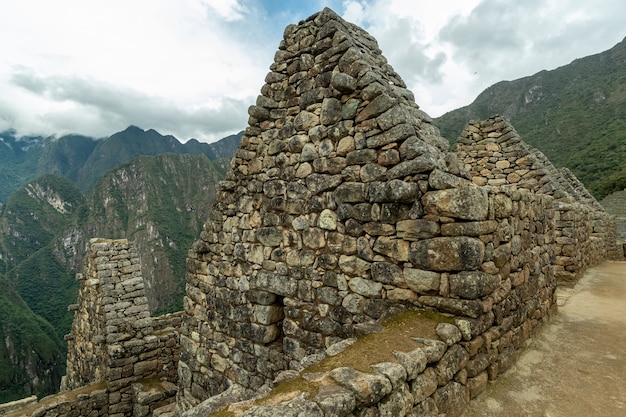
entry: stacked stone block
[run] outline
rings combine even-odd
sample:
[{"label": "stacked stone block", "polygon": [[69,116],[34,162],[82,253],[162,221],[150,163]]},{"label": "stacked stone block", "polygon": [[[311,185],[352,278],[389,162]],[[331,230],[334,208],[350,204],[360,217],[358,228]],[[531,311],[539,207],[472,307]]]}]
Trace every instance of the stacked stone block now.
[{"label": "stacked stone block", "polygon": [[[438,231],[431,236],[412,240],[409,249],[411,265],[395,276],[395,287],[386,293],[401,289],[407,297],[393,302],[398,304],[409,299],[411,305],[425,309],[432,309],[454,318],[454,324],[439,324],[437,331],[441,340],[427,340],[418,334],[414,335],[421,346],[412,352],[394,352],[397,362],[373,365],[372,374],[357,371],[346,366],[314,377],[324,382],[314,397],[301,396],[292,401],[276,405],[251,408],[243,416],[264,416],[271,411],[277,415],[293,409],[319,416],[378,415],[460,415],[470,399],[484,391],[488,380],[492,380],[511,367],[529,340],[541,325],[556,309],[553,244],[555,227],[552,197],[510,187],[486,187],[484,201],[477,199],[475,206],[483,205],[484,215],[469,216],[467,208],[453,204],[449,194],[458,192],[454,189],[434,191],[432,197],[425,194],[422,200],[431,217],[446,214],[445,221],[437,221]],[[460,215],[478,219],[459,219]]]},{"label": "stacked stone block", "polygon": [[235,383],[254,388],[271,382],[278,371],[297,366],[303,358],[355,334],[356,324],[378,319],[398,305],[411,304],[417,297],[405,284],[398,285],[405,265],[409,263],[411,240],[403,237],[432,233],[437,221],[421,220],[425,210],[419,199],[434,188],[428,181],[434,170],[438,188],[465,184],[468,196],[487,197],[470,183],[454,155],[446,152],[447,143],[415,103],[412,95],[381,54],[373,37],[327,10],[298,25],[289,25],[256,104],[249,109],[250,121],[206,227],[189,257],[185,321],[182,325],[179,404],[185,409]]},{"label": "stacked stone block", "polygon": [[[288,27],[255,106],[249,108],[250,120],[204,231],[189,254],[185,316],[181,330],[180,386],[177,403],[182,412],[236,384],[251,390],[270,383],[284,369],[300,370],[308,358],[318,356],[335,343],[358,335],[360,326],[407,308],[431,309],[457,316],[470,341],[502,323],[519,330],[546,316],[554,301],[554,198],[525,190],[478,187],[427,117],[414,103],[412,94],[382,56],[373,37],[327,9],[296,26]],[[507,365],[515,352],[504,345],[498,360]]]},{"label": "stacked stone block", "polygon": [[559,282],[566,285],[573,285],[580,277],[586,268],[595,265],[604,259],[618,259],[616,242],[614,220],[593,197],[570,171],[566,169],[557,170],[541,152],[524,143],[509,122],[500,116],[496,116],[487,120],[469,123],[462,133],[456,145],[456,153],[465,166],[471,173],[473,183],[480,185],[502,186],[507,185],[520,189],[526,189],[538,194],[545,194],[553,197],[556,227],[555,235],[556,275]]},{"label": "stacked stone block", "polygon": [[[76,277],[81,283],[77,304],[71,307],[75,312],[72,330],[68,337],[68,349],[67,372],[62,385],[62,390],[73,390],[94,382],[106,382],[108,397],[108,413],[112,416],[132,416],[137,394],[133,390],[133,383],[156,378],[176,384],[178,377],[178,361],[179,353],[178,330],[181,320],[181,313],[154,318],[150,317],[138,255],[133,245],[126,240],[92,239],[89,244],[83,272]],[[169,398],[171,403],[174,394],[170,389]]]},{"label": "stacked stone block", "polygon": [[66,417],[109,417],[108,399],[109,395],[103,383],[97,383],[87,385],[78,389],[47,397],[38,402],[35,399],[34,404],[30,404],[15,411],[10,412],[7,414],[0,414],[4,417],[57,417],[61,416]]},{"label": "stacked stone block", "polygon": [[[81,285],[69,346],[66,391],[18,415],[205,416],[213,409],[271,386],[281,371],[298,372],[342,348],[389,316],[407,309],[431,310],[449,317],[455,323],[438,326],[439,341],[415,336],[420,347],[410,352],[395,352],[396,361],[375,365],[372,375],[345,366],[326,373],[314,399],[301,396],[286,404],[248,410],[244,415],[284,414],[300,408],[305,415],[459,415],[469,400],[483,391],[487,383],[512,365],[529,338],[556,308],[556,279],[566,280],[612,253],[615,240],[614,224],[570,172],[556,170],[541,153],[525,145],[508,122],[500,117],[468,125],[454,154],[386,60],[372,37],[327,9],[287,29],[255,105],[249,107],[249,124],[202,234],[189,253],[184,313],[150,318],[136,250],[125,240],[91,240]],[[178,382],[176,410],[169,404]]]}]

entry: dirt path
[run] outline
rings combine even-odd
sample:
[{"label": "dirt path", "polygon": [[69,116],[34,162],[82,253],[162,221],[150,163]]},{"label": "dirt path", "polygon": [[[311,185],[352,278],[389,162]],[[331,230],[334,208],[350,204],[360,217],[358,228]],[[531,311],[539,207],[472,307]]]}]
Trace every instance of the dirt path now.
[{"label": "dirt path", "polygon": [[607,262],[588,271],[574,289],[559,290],[559,313],[543,329],[531,345],[522,355],[515,366],[488,386],[487,391],[473,401],[463,416],[550,417],[621,417],[626,416],[626,262]]}]

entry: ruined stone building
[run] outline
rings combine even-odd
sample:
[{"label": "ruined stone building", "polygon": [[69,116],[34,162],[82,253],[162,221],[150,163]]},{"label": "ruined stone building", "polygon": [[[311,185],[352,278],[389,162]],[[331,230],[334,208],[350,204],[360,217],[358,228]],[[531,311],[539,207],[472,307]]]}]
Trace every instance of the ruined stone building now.
[{"label": "ruined stone building", "polygon": [[249,123],[203,232],[189,252],[183,313],[156,319],[148,316],[139,266],[129,242],[98,240],[91,242],[70,342],[65,389],[83,389],[79,395],[62,394],[53,402],[36,404],[20,415],[50,416],[65,406],[64,415],[132,416],[207,415],[223,406],[252,397],[279,378],[299,372],[345,347],[393,314],[413,310],[436,312],[443,320],[434,327],[437,336],[415,334],[415,346],[408,351],[394,353],[395,360],[374,365],[369,373],[342,366],[319,378],[314,393],[298,395],[281,404],[241,406],[243,416],[261,416],[265,411],[283,415],[353,416],[370,411],[386,415],[459,415],[469,400],[484,390],[486,383],[510,367],[535,331],[556,310],[556,282],[573,283],[587,267],[617,255],[613,221],[568,171],[557,170],[541,153],[525,145],[506,120],[499,118],[467,125],[454,152],[387,62],[373,37],[327,9],[298,24],[288,26],[256,103],[249,108]]}]

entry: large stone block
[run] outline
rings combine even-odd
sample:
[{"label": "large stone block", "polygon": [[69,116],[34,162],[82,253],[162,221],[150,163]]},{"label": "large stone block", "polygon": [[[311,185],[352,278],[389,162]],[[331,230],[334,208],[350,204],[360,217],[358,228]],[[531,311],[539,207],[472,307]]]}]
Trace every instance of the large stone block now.
[{"label": "large stone block", "polygon": [[440,237],[418,241],[412,243],[409,254],[409,260],[419,269],[434,271],[463,271],[476,270],[480,269],[484,257],[485,249],[483,242],[478,239],[469,237]]},{"label": "large stone block", "polygon": [[430,214],[467,220],[486,220],[489,212],[489,201],[486,189],[478,187],[470,186],[471,187],[448,189],[428,192],[422,197],[422,201],[425,211]]},{"label": "large stone block", "polygon": [[432,292],[437,293],[440,288],[440,280],[441,274],[437,272],[429,271],[413,268],[405,268],[403,272],[405,282],[412,291],[423,294]]},{"label": "large stone block", "polygon": [[467,299],[477,299],[490,294],[497,289],[500,283],[500,276],[490,274],[480,271],[464,271],[457,274],[450,274],[449,279],[450,291],[452,295]]}]

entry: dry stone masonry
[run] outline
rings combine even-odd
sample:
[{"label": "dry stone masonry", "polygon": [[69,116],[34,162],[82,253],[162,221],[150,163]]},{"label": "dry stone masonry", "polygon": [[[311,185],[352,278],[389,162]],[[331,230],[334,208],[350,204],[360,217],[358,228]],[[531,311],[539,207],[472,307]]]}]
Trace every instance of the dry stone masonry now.
[{"label": "dry stone masonry", "polygon": [[[615,224],[569,171],[555,169],[541,153],[525,145],[507,121],[499,117],[467,126],[454,153],[383,56],[374,38],[327,9],[296,25],[288,26],[256,103],[249,108],[249,123],[204,229],[188,255],[184,313],[158,318],[150,318],[137,254],[127,240],[92,239],[84,270],[72,332],[69,336],[68,370],[63,393],[7,416],[206,416],[218,410],[245,416],[289,415],[326,416],[455,416],[496,377],[510,367],[538,328],[556,310],[556,281],[573,283],[586,267],[615,255]],[[413,347],[392,352],[394,360],[377,363],[365,372],[348,364],[311,374],[306,367],[351,350],[360,336],[379,331],[387,318],[406,311],[423,311],[436,317],[431,336],[415,333]],[[239,402],[268,392],[275,384],[295,377],[316,386],[310,393],[295,387],[282,403]]]},{"label": "dry stone masonry", "polygon": [[52,416],[108,416],[112,417],[152,415],[154,409],[174,402],[177,389],[179,352],[178,331],[181,320],[180,313],[155,318],[150,317],[138,255],[133,245],[126,240],[91,239],[83,270],[77,277],[81,284],[77,304],[69,307],[75,312],[71,333],[65,337],[68,342],[67,372],[61,385],[62,394],[28,407],[15,415]]},{"label": "dry stone masonry", "polygon": [[[555,307],[557,261],[566,257],[556,239],[569,237],[558,201],[561,196],[539,190],[536,183],[548,190],[562,188],[546,170],[527,176],[526,187],[516,186],[521,170],[477,184],[472,163],[459,161],[397,75],[383,57],[375,41],[367,33],[326,10],[293,27],[289,25],[256,104],[249,109],[250,122],[205,230],[190,254],[184,317],[181,334],[179,409],[183,412],[235,386],[250,390],[269,385],[284,370],[295,371],[325,356],[327,348],[359,335],[361,328],[390,314],[412,308],[436,310],[454,317],[467,345],[454,350],[481,364],[479,374],[491,368],[491,378],[509,367],[526,340]],[[465,397],[469,388],[459,373],[468,372],[461,364],[437,378],[437,386]],[[494,160],[493,174],[511,167]]]},{"label": "dry stone masonry", "polygon": [[526,189],[538,194],[546,194],[554,197],[554,205],[556,226],[555,245],[555,271],[557,279],[561,284],[573,285],[586,269],[605,259],[616,259],[620,257],[617,249],[615,219],[607,213],[604,209],[567,168],[557,170],[541,152],[524,143],[513,127],[504,118],[497,116],[488,120],[468,124],[462,133],[456,145],[456,153],[472,175],[472,181],[477,185],[510,186],[520,189]]}]

